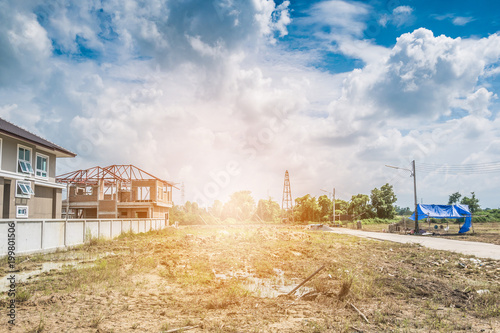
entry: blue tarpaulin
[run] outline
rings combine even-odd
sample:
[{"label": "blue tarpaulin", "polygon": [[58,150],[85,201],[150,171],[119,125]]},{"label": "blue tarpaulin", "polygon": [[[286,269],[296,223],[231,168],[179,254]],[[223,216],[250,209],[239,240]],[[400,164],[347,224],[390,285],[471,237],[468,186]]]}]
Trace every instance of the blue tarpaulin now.
[{"label": "blue tarpaulin", "polygon": [[[451,205],[444,205],[422,204],[417,205],[418,216],[418,220],[420,220],[428,217],[431,218],[460,218],[465,217],[465,223],[460,227],[459,233],[464,233],[470,230],[471,226],[471,214],[468,205],[461,204]],[[413,213],[410,219],[415,221],[415,213]]]}]

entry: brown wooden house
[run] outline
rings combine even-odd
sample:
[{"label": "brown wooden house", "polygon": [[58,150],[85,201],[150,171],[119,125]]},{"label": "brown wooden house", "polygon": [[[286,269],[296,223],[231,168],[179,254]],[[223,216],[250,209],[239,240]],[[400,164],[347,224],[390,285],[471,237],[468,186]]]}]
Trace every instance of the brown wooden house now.
[{"label": "brown wooden house", "polygon": [[68,213],[68,217],[73,218],[164,218],[168,221],[169,215],[169,210],[172,206],[172,189],[176,187],[174,183],[158,178],[132,165],[113,165],[106,167],[96,167],[84,170],[79,170],[61,175],[56,178],[57,183],[67,183],[69,197],[63,201],[63,212]]}]

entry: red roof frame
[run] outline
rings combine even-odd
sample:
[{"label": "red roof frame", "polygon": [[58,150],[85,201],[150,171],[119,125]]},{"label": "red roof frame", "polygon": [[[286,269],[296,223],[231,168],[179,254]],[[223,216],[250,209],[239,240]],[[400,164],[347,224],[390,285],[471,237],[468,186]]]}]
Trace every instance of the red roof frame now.
[{"label": "red roof frame", "polygon": [[167,185],[177,188],[174,183],[161,179],[133,165],[111,165],[106,167],[99,167],[99,166],[83,170],[79,170],[56,176],[56,182],[60,183],[79,184],[96,184],[100,181],[104,181],[105,184],[113,184],[119,181],[126,183],[136,180],[157,180]]}]

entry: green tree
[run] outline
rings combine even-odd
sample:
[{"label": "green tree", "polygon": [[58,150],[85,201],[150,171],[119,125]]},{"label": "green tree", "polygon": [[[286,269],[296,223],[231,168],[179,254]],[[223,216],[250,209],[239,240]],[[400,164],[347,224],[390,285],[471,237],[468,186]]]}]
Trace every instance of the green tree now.
[{"label": "green tree", "polygon": [[241,220],[250,220],[255,210],[255,201],[251,195],[251,191],[240,191],[232,194],[229,201],[224,205],[222,214],[224,218],[233,218]]},{"label": "green tree", "polygon": [[333,205],[332,200],[329,199],[327,195],[323,195],[318,198],[318,203],[320,210],[320,220],[323,221],[332,221],[332,213]]},{"label": "green tree", "polygon": [[472,214],[480,210],[479,199],[476,198],[474,192],[471,192],[471,198],[465,197],[462,198],[461,203],[461,204],[465,204],[469,206],[469,209]]},{"label": "green tree", "polygon": [[176,222],[183,223],[183,222],[185,219],[186,213],[184,210],[184,206],[175,205],[175,203],[169,211],[169,219],[171,224],[175,223]]},{"label": "green tree", "polygon": [[349,202],[346,201],[341,199],[337,199],[336,198],[335,203],[336,214],[348,214]]},{"label": "green tree", "polygon": [[404,208],[396,205],[395,208],[396,213],[397,215],[401,215],[403,216],[408,215],[408,216],[412,214],[412,210],[408,207],[406,207]]},{"label": "green tree", "polygon": [[371,191],[371,204],[375,210],[377,217],[382,218],[386,218],[390,219],[394,218],[395,214],[395,210],[393,206],[397,199],[396,195],[394,194],[392,185],[387,183],[379,189],[376,188]]},{"label": "green tree", "polygon": [[220,200],[214,200],[213,206],[209,208],[209,211],[211,215],[217,218],[222,218],[223,204]]},{"label": "green tree", "polygon": [[310,194],[305,195],[305,196],[295,199],[294,215],[295,221],[318,221],[321,215],[321,211],[317,201],[315,197],[311,197]]},{"label": "green tree", "polygon": [[460,202],[461,194],[458,192],[452,193],[449,197],[448,205],[456,204],[456,203]]},{"label": "green tree", "polygon": [[196,202],[190,203],[192,202],[188,201],[183,206],[175,205],[170,209],[170,216],[169,218],[171,223],[179,222],[182,225],[190,225],[203,223],[200,216],[207,213],[204,210],[199,208]]},{"label": "green tree", "polygon": [[280,215],[281,209],[278,203],[274,201],[273,201],[271,197],[270,196],[268,200],[260,199],[257,205],[257,209],[256,214],[261,220],[266,221],[274,221],[280,218]]},{"label": "green tree", "polygon": [[370,200],[369,196],[364,194],[358,194],[352,196],[348,207],[348,214],[350,214],[356,219],[360,218],[361,219],[370,218],[374,215],[372,206],[369,204]]}]

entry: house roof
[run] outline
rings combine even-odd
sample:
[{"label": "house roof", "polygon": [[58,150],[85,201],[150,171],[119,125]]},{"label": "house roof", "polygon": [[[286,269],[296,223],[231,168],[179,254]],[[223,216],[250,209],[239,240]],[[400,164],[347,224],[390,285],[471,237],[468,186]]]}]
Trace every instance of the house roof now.
[{"label": "house roof", "polygon": [[107,184],[115,184],[119,181],[125,183],[129,183],[133,181],[148,180],[156,180],[178,189],[175,183],[161,179],[133,165],[112,165],[105,167],[98,166],[83,170],[79,170],[63,174],[63,175],[56,176],[56,182],[60,183],[79,184],[84,184],[88,185],[92,184],[96,184],[103,180]]},{"label": "house roof", "polygon": [[57,145],[43,138],[28,131],[5,120],[0,117],[0,133],[4,133],[11,136],[27,141],[33,144],[41,146],[46,149],[51,150],[58,157],[75,157],[76,154]]}]

